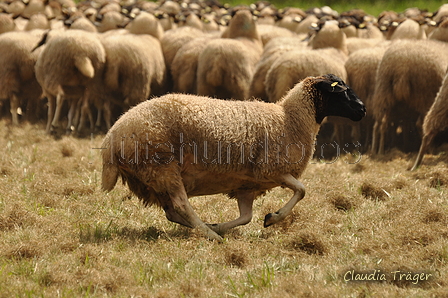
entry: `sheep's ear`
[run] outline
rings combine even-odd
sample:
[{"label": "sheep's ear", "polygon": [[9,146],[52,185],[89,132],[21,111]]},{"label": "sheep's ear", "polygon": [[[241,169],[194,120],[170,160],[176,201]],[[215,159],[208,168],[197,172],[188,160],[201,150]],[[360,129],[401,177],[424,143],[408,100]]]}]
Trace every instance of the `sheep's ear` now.
[{"label": "sheep's ear", "polygon": [[339,92],[343,92],[347,90],[347,86],[344,85],[343,82],[342,82],[335,80],[329,80],[325,79],[317,83],[317,88],[322,91],[333,92],[337,93]]}]

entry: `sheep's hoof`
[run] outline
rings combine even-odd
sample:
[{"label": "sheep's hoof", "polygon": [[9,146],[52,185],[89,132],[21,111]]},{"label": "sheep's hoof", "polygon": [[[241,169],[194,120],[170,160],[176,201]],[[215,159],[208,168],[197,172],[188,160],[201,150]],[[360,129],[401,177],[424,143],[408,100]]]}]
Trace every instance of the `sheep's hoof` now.
[{"label": "sheep's hoof", "polygon": [[206,224],[208,227],[209,228],[216,233],[221,236],[222,236],[226,233],[220,229],[220,225],[218,224]]},{"label": "sheep's hoof", "polygon": [[278,222],[279,213],[277,212],[273,213],[270,213],[265,216],[264,223],[264,228],[268,227]]},{"label": "sheep's hoof", "polygon": [[210,231],[205,231],[205,233],[208,239],[211,240],[215,240],[221,243],[225,240],[224,239],[214,231],[211,229],[208,230]]}]

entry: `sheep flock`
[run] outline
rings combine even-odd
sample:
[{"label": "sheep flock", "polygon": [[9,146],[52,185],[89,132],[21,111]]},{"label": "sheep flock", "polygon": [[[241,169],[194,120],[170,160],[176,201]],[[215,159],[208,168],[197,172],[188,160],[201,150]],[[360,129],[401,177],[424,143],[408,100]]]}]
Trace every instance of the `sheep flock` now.
[{"label": "sheep flock", "polygon": [[359,142],[362,152],[381,154],[393,147],[416,152],[422,139],[426,140],[413,169],[418,167],[436,134],[445,133],[448,120],[448,99],[446,95],[448,60],[448,3],[433,12],[410,8],[400,13],[387,10],[375,17],[359,9],[339,13],[328,7],[304,9],[292,7],[278,8],[266,1],[259,1],[247,6],[231,6],[214,1],[181,1],[93,0],[76,3],[71,0],[3,0],[0,4],[0,101],[2,117],[11,119],[12,126],[24,121],[45,122],[47,133],[84,135],[94,132],[107,132],[123,113],[143,101],[169,93],[184,93],[223,99],[278,102],[299,82],[308,77],[333,73],[346,82],[359,96],[367,107],[367,115],[361,122],[352,122],[342,118],[330,116],[325,119],[319,138],[342,144]]}]

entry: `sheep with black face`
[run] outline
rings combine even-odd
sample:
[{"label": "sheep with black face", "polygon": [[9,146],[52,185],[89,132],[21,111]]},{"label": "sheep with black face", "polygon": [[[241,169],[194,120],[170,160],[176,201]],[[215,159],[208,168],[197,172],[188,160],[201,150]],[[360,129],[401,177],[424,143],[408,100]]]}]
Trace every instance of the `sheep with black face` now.
[{"label": "sheep with black face", "polygon": [[[330,74],[317,77],[309,77],[297,84],[277,103],[268,103],[256,101],[226,101],[199,96],[180,94],[170,94],[144,102],[132,108],[115,123],[104,139],[102,188],[107,191],[113,190],[119,176],[146,205],[155,205],[163,208],[168,219],[188,227],[200,229],[208,238],[221,241],[224,233],[232,228],[249,223],[252,218],[252,207],[254,199],[276,186],[289,187],[294,193],[289,202],[277,212],[267,214],[263,226],[268,227],[284,219],[305,195],[305,187],[298,179],[305,169],[313,154],[316,136],[325,117],[331,115],[345,117],[355,121],[361,120],[366,112],[364,105],[354,92],[337,76]],[[237,199],[241,217],[229,222],[210,225],[203,222],[194,211],[188,200],[189,197],[216,194],[223,193]]]}]

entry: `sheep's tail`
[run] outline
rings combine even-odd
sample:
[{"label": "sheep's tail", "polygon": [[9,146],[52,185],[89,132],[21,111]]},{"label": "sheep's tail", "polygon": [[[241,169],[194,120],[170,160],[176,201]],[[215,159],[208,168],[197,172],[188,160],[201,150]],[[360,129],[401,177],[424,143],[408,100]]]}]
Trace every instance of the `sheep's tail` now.
[{"label": "sheep's tail", "polygon": [[118,167],[114,164],[103,163],[102,178],[102,190],[106,191],[110,191],[114,188],[116,183],[117,183],[119,173],[118,171]]},{"label": "sheep's tail", "polygon": [[114,158],[114,154],[113,149],[110,144],[109,136],[107,136],[102,146],[103,149],[102,156],[103,167],[102,172],[102,189],[105,191],[111,191],[114,187],[118,180],[119,172],[117,162]]},{"label": "sheep's tail", "polygon": [[90,58],[83,56],[77,56],[74,61],[75,67],[85,76],[89,78],[93,78],[95,73],[95,70],[91,61]]}]

